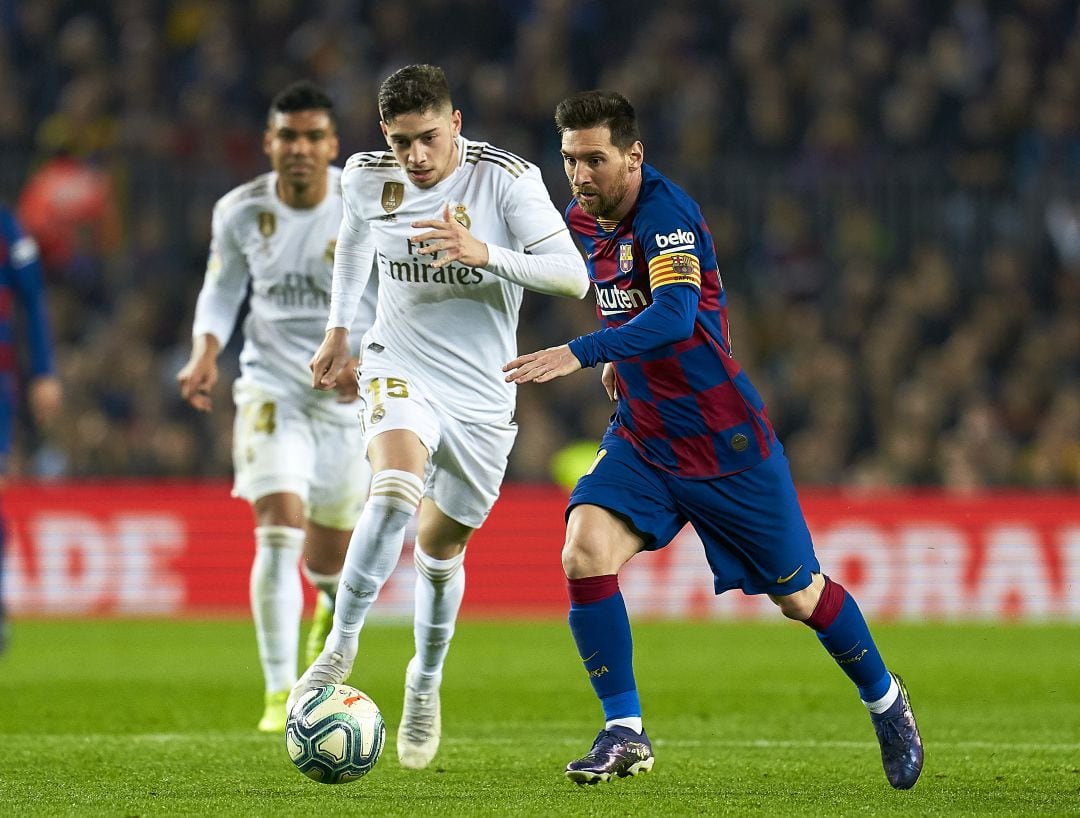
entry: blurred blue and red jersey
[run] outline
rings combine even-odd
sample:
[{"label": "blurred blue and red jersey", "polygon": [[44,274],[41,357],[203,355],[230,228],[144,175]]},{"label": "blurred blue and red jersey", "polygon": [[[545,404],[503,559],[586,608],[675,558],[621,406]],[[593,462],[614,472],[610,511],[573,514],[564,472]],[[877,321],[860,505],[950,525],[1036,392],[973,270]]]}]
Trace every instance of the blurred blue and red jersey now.
[{"label": "blurred blue and red jersey", "polygon": [[603,329],[570,341],[570,348],[585,367],[609,360],[615,365],[618,404],[609,430],[628,440],[647,462],[682,478],[703,479],[729,475],[754,466],[768,456],[777,441],[760,395],[732,356],[725,293],[717,267],[713,240],[699,207],[685,192],[648,164],[642,166],[642,187],[634,208],[618,223],[602,222],[584,212],[575,199],[565,211],[566,222],[583,247]]},{"label": "blurred blue and red jersey", "polygon": [[16,302],[21,305],[28,344],[27,362],[29,378],[53,374],[53,354],[37,243],[22,230],[10,209],[0,207],[0,473],[6,470],[7,455],[10,451],[14,417],[17,404],[20,362],[15,343],[16,328],[14,311]]}]

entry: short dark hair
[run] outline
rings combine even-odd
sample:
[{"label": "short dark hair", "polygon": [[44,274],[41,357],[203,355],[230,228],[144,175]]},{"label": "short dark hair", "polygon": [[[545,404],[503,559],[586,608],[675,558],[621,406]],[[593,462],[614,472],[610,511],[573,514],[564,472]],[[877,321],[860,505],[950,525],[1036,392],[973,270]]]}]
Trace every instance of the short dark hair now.
[{"label": "short dark hair", "polygon": [[403,114],[420,113],[453,107],[448,81],[443,70],[437,66],[425,64],[413,64],[400,69],[391,75],[381,84],[378,95],[378,105],[381,121],[388,122]]},{"label": "short dark hair", "polygon": [[616,91],[598,89],[578,92],[564,99],[555,108],[555,123],[559,133],[607,126],[610,131],[612,144],[624,151],[641,138],[634,108],[624,96]]},{"label": "short dark hair", "polygon": [[333,124],[337,124],[333,101],[321,87],[308,80],[299,80],[288,85],[276,94],[271,102],[267,119],[272,119],[274,113],[290,113],[313,110],[322,110],[326,112]]}]

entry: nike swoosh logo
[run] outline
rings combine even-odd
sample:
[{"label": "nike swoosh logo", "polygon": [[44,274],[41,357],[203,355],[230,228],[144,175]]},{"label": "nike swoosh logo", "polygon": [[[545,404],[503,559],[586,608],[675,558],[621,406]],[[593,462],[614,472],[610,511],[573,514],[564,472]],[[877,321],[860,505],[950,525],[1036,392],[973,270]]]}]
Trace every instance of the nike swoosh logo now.
[{"label": "nike swoosh logo", "polygon": [[594,658],[599,653],[599,649],[592,654],[588,657],[582,659],[583,662],[587,662]]},{"label": "nike swoosh logo", "polygon": [[803,566],[801,563],[792,573],[785,577],[778,577],[776,581],[777,584],[783,584],[789,581],[796,576]]}]

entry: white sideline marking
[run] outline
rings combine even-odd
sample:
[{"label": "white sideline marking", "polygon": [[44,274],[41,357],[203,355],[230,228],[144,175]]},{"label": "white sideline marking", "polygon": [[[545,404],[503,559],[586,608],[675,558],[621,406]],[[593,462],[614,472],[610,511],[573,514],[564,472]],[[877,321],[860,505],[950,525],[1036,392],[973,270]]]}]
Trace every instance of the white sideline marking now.
[{"label": "white sideline marking", "polygon": [[[74,740],[89,743],[113,739],[138,742],[157,743],[199,741],[216,738],[231,740],[247,739],[254,743],[261,743],[272,737],[249,730],[178,733],[121,734],[117,733],[58,734],[7,734],[6,739],[43,741],[56,740]],[[652,741],[656,746],[674,748],[692,748],[705,747],[743,749],[862,749],[878,746],[875,741],[825,740],[728,740],[659,739]],[[1001,750],[1007,749],[1062,752],[1080,751],[1080,743],[1007,742],[932,740],[930,746],[936,749],[968,749]],[[520,740],[500,737],[482,738],[443,736],[443,744],[479,745],[484,744],[521,744]],[[580,745],[584,739],[561,737],[549,739],[539,739],[542,743],[572,746]]]}]

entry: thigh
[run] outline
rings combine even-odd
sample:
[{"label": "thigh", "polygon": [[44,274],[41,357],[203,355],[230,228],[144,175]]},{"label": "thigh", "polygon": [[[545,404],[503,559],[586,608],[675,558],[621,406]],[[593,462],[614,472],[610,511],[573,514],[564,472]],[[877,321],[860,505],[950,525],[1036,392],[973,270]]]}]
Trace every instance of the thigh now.
[{"label": "thigh", "polygon": [[713,571],[716,593],[737,587],[749,594],[765,593],[784,596],[807,587],[819,566],[782,447],[778,445],[768,459],[751,468],[730,476],[706,481],[680,481],[679,502],[705,545],[706,556]]},{"label": "thigh", "polygon": [[364,451],[362,431],[358,423],[347,426],[323,420],[313,421],[316,443],[314,475],[311,484],[309,502],[311,521],[327,528],[352,531],[366,498],[371,477],[370,467]]},{"label": "thigh", "polygon": [[579,479],[572,492],[567,508],[567,517],[579,505],[592,505],[605,509],[620,518],[639,536],[644,548],[650,550],[661,548],[669,543],[686,523],[669,492],[668,484],[659,470],[643,459],[629,442],[609,431],[602,440],[596,458],[587,473]]},{"label": "thigh", "polygon": [[238,382],[234,392],[236,403],[233,440],[234,494],[253,503],[261,497],[275,493],[295,493],[307,504],[309,496],[309,486],[314,474],[315,462],[315,441],[310,420],[301,408],[252,386]]},{"label": "thigh", "polygon": [[508,419],[502,423],[464,423],[444,413],[441,418],[441,442],[432,457],[432,471],[429,481],[427,493],[443,513],[454,520],[472,529],[479,528],[486,519],[498,496],[507,466],[508,458],[517,434],[517,426]]},{"label": "thigh", "polygon": [[440,420],[429,398],[405,373],[387,368],[370,367],[363,370],[360,386],[361,397],[359,415],[365,450],[376,436],[388,431],[403,430],[412,432],[420,438],[430,456],[440,444],[441,436]]}]

